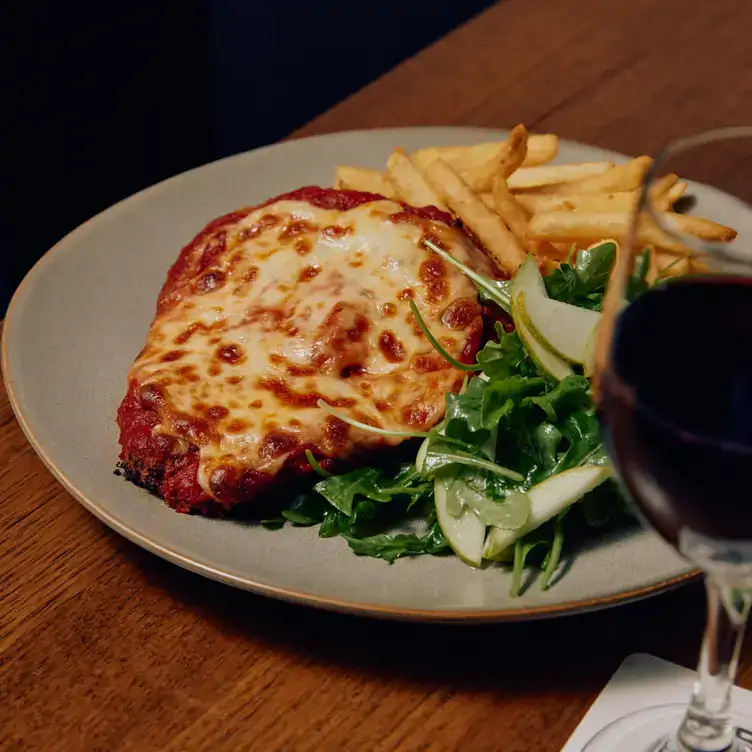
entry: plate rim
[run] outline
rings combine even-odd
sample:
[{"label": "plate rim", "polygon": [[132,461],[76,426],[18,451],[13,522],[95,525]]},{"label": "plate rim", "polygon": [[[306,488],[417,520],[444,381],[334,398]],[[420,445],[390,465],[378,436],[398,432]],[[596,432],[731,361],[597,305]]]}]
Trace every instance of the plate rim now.
[{"label": "plate rim", "polygon": [[[344,135],[354,136],[386,131],[474,130],[479,134],[501,134],[506,130],[472,126],[417,126],[411,127],[360,129],[334,132],[276,142],[200,165],[157,182],[107,207],[73,229],[59,240],[39,258],[23,278],[14,292],[4,317],[0,349],[0,365],[7,396],[15,418],[32,448],[58,483],[90,513],[111,529],[145,550],[194,573],[215,581],[260,595],[288,602],[346,614],[401,621],[475,623],[524,621],[585,613],[637,601],[671,590],[699,579],[702,574],[688,565],[686,571],[641,587],[602,596],[524,608],[487,608],[431,609],[381,605],[318,595],[302,590],[276,586],[224,571],[161,544],[135,529],[101,507],[78,488],[62,469],[53,462],[42,447],[28,423],[10,373],[7,332],[11,327],[15,309],[26,288],[43,267],[61,252],[70,239],[113,208],[134,200],[142,200],[151,192],[194,172],[251,154],[266,151],[287,143],[335,139]],[[630,158],[618,152],[560,138],[561,144],[598,149],[625,159]]]}]

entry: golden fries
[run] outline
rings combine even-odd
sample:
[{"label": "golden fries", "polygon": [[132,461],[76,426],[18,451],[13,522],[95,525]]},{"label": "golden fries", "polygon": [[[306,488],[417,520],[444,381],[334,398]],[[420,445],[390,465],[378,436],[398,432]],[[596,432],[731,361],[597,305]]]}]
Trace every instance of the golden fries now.
[{"label": "golden fries", "polygon": [[629,232],[630,220],[629,214],[624,212],[608,213],[557,211],[534,214],[528,226],[528,236],[534,239],[568,243],[578,241],[593,242],[606,237],[612,236],[622,240]]},{"label": "golden fries", "polygon": [[[635,210],[639,199],[640,191],[636,190],[602,193],[573,193],[559,192],[553,193],[521,192],[515,195],[518,202],[529,214],[563,210],[595,212],[631,212]],[[657,211],[668,211],[683,193],[686,188],[686,183],[678,183],[677,175],[668,175],[655,183],[650,192]]]},{"label": "golden fries", "polygon": [[397,149],[390,156],[387,162],[387,177],[395,193],[398,198],[415,207],[434,206],[443,210],[447,210],[447,206],[426,180],[403,150]]},{"label": "golden fries", "polygon": [[661,214],[662,221],[669,228],[685,234],[692,235],[700,239],[717,242],[731,242],[737,235],[737,231],[732,228],[722,225],[711,220],[704,219],[690,215],[667,212]]},{"label": "golden fries", "polygon": [[599,176],[613,168],[613,163],[605,161],[588,162],[556,165],[547,165],[535,167],[522,167],[509,177],[508,182],[510,189],[515,190],[536,188],[559,184],[578,183],[592,177]]},{"label": "golden fries", "polygon": [[[487,163],[497,155],[505,142],[486,142],[470,146],[448,147],[431,147],[419,150],[412,155],[413,162],[419,170],[424,171],[434,159],[441,158],[457,171],[461,173],[476,169]],[[548,163],[558,155],[558,137],[551,134],[529,134],[527,142],[527,154],[523,166],[536,166]]]},{"label": "golden fries", "polygon": [[672,186],[666,193],[664,197],[664,204],[662,208],[665,211],[669,211],[680,198],[685,194],[687,187],[687,182],[679,181]]},{"label": "golden fries", "polygon": [[639,188],[646,173],[652,163],[652,158],[644,156],[632,160],[625,164],[614,166],[595,175],[579,181],[574,184],[570,184],[561,187],[560,192],[565,194],[606,193],[629,191]]},{"label": "golden fries", "polygon": [[527,149],[527,153],[522,166],[529,167],[537,166],[549,163],[558,155],[558,137],[552,134],[528,135]]},{"label": "golden fries", "polygon": [[665,175],[658,179],[652,184],[651,191],[654,197],[661,196],[669,192],[672,187],[678,182],[678,176],[674,173]]},{"label": "golden fries", "polygon": [[500,271],[511,277],[525,258],[525,251],[500,217],[494,213],[478,198],[455,170],[441,159],[434,159],[425,170],[426,178],[452,211],[483,245]]},{"label": "golden fries", "polygon": [[495,176],[499,175],[506,178],[513,174],[523,163],[527,152],[528,135],[524,126],[520,124],[511,131],[509,137],[501,146],[497,153],[485,163],[478,167],[461,172],[462,177],[475,192],[487,192],[491,190]]},{"label": "golden fries", "polygon": [[616,212],[632,212],[636,206],[639,196],[639,191],[626,191],[603,194],[575,194],[569,195],[557,193],[547,194],[529,193],[521,193],[515,194],[516,201],[530,214],[534,214],[555,211]]},{"label": "golden fries", "polygon": [[710,274],[713,270],[711,266],[710,266],[701,259],[696,257],[689,257],[690,269],[689,273],[696,274]]},{"label": "golden fries", "polygon": [[361,191],[380,194],[387,198],[397,198],[391,184],[384,175],[376,170],[347,165],[339,165],[335,173],[334,184],[335,188]]},{"label": "golden fries", "polygon": [[647,281],[652,284],[660,279],[688,274],[692,271],[692,265],[691,260],[688,256],[680,254],[674,254],[661,249],[652,249],[651,263],[647,277]]},{"label": "golden fries", "polygon": [[[558,138],[552,134],[528,134],[522,123],[511,130],[504,141],[480,143],[468,146],[422,148],[411,155],[398,148],[388,158],[385,172],[344,165],[336,168],[335,187],[372,192],[418,207],[432,205],[451,212],[486,251],[493,264],[505,275],[512,276],[529,252],[544,272],[550,271],[568,258],[573,248],[584,248],[611,238],[622,241],[628,237],[647,174],[654,160],[644,155],[616,165],[608,160],[563,164],[548,164],[558,155]],[[652,209],[660,219],[660,224],[646,215],[640,217],[636,232],[637,244],[653,249],[648,281],[674,275],[707,271],[705,263],[692,256],[681,235],[717,242],[731,242],[737,231],[709,220],[671,211],[687,190],[687,183],[672,173],[653,181],[649,193]]]},{"label": "golden fries", "polygon": [[495,205],[493,196],[490,192],[488,193],[483,193],[479,194],[479,197],[487,207],[493,211],[495,211]]},{"label": "golden fries", "polygon": [[655,259],[654,264],[656,272],[652,277],[653,269],[653,264],[651,264],[651,269],[648,276],[648,281],[652,283],[656,281],[670,277],[681,276],[689,274],[707,274],[712,273],[712,268],[698,258],[685,255],[677,255],[661,250],[657,250],[653,255]]},{"label": "golden fries", "polygon": [[[528,237],[532,239],[559,242],[595,241],[608,237],[614,237],[622,241],[629,234],[631,218],[628,212],[603,213],[555,211],[533,215],[528,226]],[[689,216],[667,212],[662,214],[662,219],[666,225],[686,234],[690,234],[705,240],[728,242],[736,236],[736,231],[711,221]],[[638,223],[637,238],[642,245],[653,245],[678,253],[687,253],[687,248],[680,240],[666,233],[657,225],[646,218]]]},{"label": "golden fries", "polygon": [[537,264],[544,275],[548,275],[555,269],[559,267],[559,262],[544,254],[535,254],[534,256]]},{"label": "golden fries", "polygon": [[493,184],[492,199],[496,212],[515,236],[520,244],[524,249],[527,239],[528,215],[520,205],[509,189],[505,178],[501,175],[497,175]]}]

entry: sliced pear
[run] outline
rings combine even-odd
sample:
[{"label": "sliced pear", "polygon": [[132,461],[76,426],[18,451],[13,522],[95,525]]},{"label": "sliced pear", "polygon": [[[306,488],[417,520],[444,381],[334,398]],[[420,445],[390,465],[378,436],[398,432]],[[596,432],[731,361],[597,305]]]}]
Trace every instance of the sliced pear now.
[{"label": "sliced pear", "polygon": [[452,516],[449,512],[450,496],[455,479],[436,478],[434,485],[435,507],[440,528],[449,545],[462,561],[471,566],[478,568],[481,564],[482,554],[486,530],[486,526],[472,509],[465,507],[459,517]]},{"label": "sliced pear", "polygon": [[532,256],[528,256],[520,266],[512,282],[511,293],[511,312],[516,331],[526,349],[535,363],[541,370],[557,380],[561,380],[574,373],[569,364],[537,339],[530,330],[521,313],[526,310],[525,305],[526,296],[530,295],[535,297],[546,296],[545,283]]},{"label": "sliced pear", "polygon": [[481,492],[476,490],[460,478],[453,486],[448,495],[449,502],[447,506],[451,515],[453,511],[451,503],[457,502],[461,510],[463,505],[473,510],[485,525],[491,525],[506,529],[516,529],[524,526],[530,515],[530,501],[524,493],[513,493],[502,502],[493,500]]},{"label": "sliced pear", "polygon": [[598,486],[610,476],[610,468],[606,466],[587,466],[574,468],[553,476],[531,488],[526,492],[531,504],[530,515],[527,522],[523,527],[513,530],[491,527],[488,532],[482,554],[483,558],[497,560],[508,560],[507,550],[520,538],[529,532],[537,528],[581,499],[584,495]]},{"label": "sliced pear", "polygon": [[533,258],[530,255],[520,267],[514,279],[512,290],[513,305],[518,307],[521,297],[524,301],[518,312],[530,333],[545,347],[561,358],[572,363],[584,364],[586,346],[588,338],[600,319],[600,313],[550,299],[547,293],[544,280]]},{"label": "sliced pear", "polygon": [[524,262],[519,267],[512,282],[511,297],[513,301],[519,292],[525,292],[531,296],[533,295],[547,298],[548,297],[543,278],[533,257],[534,256],[528,255]]},{"label": "sliced pear", "polygon": [[589,335],[585,349],[585,357],[583,362],[584,370],[584,375],[589,378],[596,372],[596,357],[598,333],[598,327],[596,326]]},{"label": "sliced pear", "polygon": [[513,308],[513,319],[516,331],[528,353],[540,370],[561,381],[568,376],[573,375],[574,371],[566,361],[548,349],[535,338],[528,328],[520,314],[524,309],[524,294],[520,294],[515,300]]},{"label": "sliced pear", "polygon": [[520,314],[532,335],[540,342],[560,357],[572,363],[585,364],[588,339],[600,320],[600,313],[533,294],[520,293],[520,299],[525,299]]}]

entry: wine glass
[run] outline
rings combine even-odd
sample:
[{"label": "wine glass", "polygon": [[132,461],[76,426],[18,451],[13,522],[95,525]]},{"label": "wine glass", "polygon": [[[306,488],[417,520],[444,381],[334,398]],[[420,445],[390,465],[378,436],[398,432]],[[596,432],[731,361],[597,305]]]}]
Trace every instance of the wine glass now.
[{"label": "wine glass", "polygon": [[[708,617],[696,681],[688,705],[650,707],[623,717],[601,730],[584,748],[587,752],[752,752],[752,734],[732,712],[731,695],[752,594],[752,306],[752,126],[711,131],[672,143],[648,168],[605,296],[598,336],[593,387],[616,473],[641,518],[706,575]],[[729,229],[681,215],[682,203],[692,214],[737,227],[738,237],[732,241]],[[683,190],[683,180],[689,180],[685,195],[672,205]]]}]

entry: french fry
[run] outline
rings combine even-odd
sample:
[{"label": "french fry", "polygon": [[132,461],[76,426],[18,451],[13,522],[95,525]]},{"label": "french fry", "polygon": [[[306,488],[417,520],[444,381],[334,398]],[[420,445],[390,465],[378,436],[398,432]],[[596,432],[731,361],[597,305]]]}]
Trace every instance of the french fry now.
[{"label": "french fry", "polygon": [[495,155],[485,163],[478,167],[461,172],[462,177],[475,192],[487,192],[491,190],[495,176],[500,175],[506,179],[521,166],[525,158],[527,151],[528,134],[524,126],[520,124],[513,129],[506,140]]},{"label": "french fry", "polygon": [[697,274],[709,274],[713,272],[713,268],[700,259],[696,257],[689,257],[690,267],[691,265],[690,273]]},{"label": "french fry", "polygon": [[[692,265],[690,257],[685,254],[674,254],[662,249],[654,249],[651,262],[651,269],[648,275],[648,282],[653,283],[661,278],[684,275],[691,271]],[[656,270],[653,276],[653,267]]]},{"label": "french fry", "polygon": [[[373,192],[417,206],[433,205],[451,211],[486,250],[490,261],[504,273],[512,276],[528,252],[533,254],[540,269],[548,273],[569,256],[573,246],[585,247],[611,237],[621,242],[628,237],[646,175],[652,164],[651,157],[641,156],[619,165],[606,161],[551,165],[558,152],[558,138],[552,134],[529,135],[522,124],[512,129],[504,141],[479,143],[471,146],[435,147],[422,149],[409,156],[399,148],[389,157],[385,172],[343,165],[336,170],[335,187]],[[639,246],[653,248],[648,280],[694,272],[708,272],[709,266],[689,253],[684,235],[715,242],[731,242],[737,231],[711,221],[671,211],[688,186],[673,173],[654,181],[650,189],[651,206],[660,222],[644,214],[636,230]]]},{"label": "french fry", "polygon": [[672,256],[676,258],[673,254],[650,247],[650,261],[649,268],[646,275],[646,282],[651,285],[656,282],[661,272],[662,264],[661,259],[665,256]]},{"label": "french fry", "polygon": [[563,211],[574,210],[575,206],[566,195],[561,195],[557,193],[546,194],[527,192],[518,192],[515,196],[518,202],[523,208],[530,215],[552,211]]},{"label": "french fry", "polygon": [[603,194],[575,194],[569,195],[557,193],[547,194],[530,194],[523,192],[515,194],[516,201],[530,214],[534,214],[552,211],[621,212],[632,212],[636,206],[639,196],[638,190]]},{"label": "french fry", "polygon": [[665,211],[669,211],[674,205],[685,193],[688,186],[686,182],[682,181],[679,181],[670,188],[665,195],[664,206],[661,208]]},{"label": "french fry", "polygon": [[685,234],[691,235],[704,240],[718,242],[729,242],[735,239],[737,235],[737,230],[712,221],[694,216],[670,212],[665,212],[661,214],[662,221],[667,227]]},{"label": "french fry", "polygon": [[[486,163],[497,155],[504,142],[485,142],[470,146],[448,147],[430,147],[419,150],[412,155],[413,162],[419,170],[424,171],[430,162],[437,158],[441,158],[457,171],[461,173],[475,169]],[[548,163],[558,155],[558,137],[552,134],[529,134],[527,145],[527,155],[522,166],[529,167],[536,166]]]},{"label": "french fry", "polygon": [[415,207],[433,206],[446,211],[447,206],[426,180],[403,150],[397,149],[390,156],[387,162],[387,177],[398,198]]},{"label": "french fry", "polygon": [[508,228],[515,236],[520,244],[524,249],[527,239],[527,229],[529,216],[517,201],[509,189],[505,178],[501,175],[497,175],[493,183],[492,196],[496,213],[500,216]]},{"label": "french fry", "polygon": [[389,181],[380,171],[348,165],[341,165],[335,170],[334,187],[338,189],[345,189],[375,193],[391,199],[396,198],[396,194]]},{"label": "french fry", "polygon": [[653,185],[650,192],[654,203],[655,210],[663,212],[670,211],[675,201],[671,197],[671,191],[678,182],[678,176],[674,174],[668,174],[657,180]]},{"label": "french fry", "polygon": [[560,262],[544,254],[536,254],[535,259],[542,273],[545,275],[549,274],[560,266]]},{"label": "french fry", "polygon": [[[635,210],[640,196],[640,190],[605,193],[531,193],[521,192],[515,195],[518,202],[525,210],[532,214],[550,211],[559,211],[564,210],[594,212],[631,212]],[[674,190],[678,179],[676,175],[667,175],[656,183],[650,191],[657,211],[669,211],[671,207],[684,191],[685,184],[680,185],[678,191]]]},{"label": "french fry", "polygon": [[492,193],[488,192],[489,193],[484,193],[478,194],[483,203],[492,211],[495,211],[495,206],[494,199]]},{"label": "french fry", "polygon": [[[555,165],[546,165],[534,167],[522,167],[509,177],[508,182],[510,189],[515,190],[537,188],[545,186],[583,182],[587,179],[599,176],[613,168],[613,163],[606,161],[598,161]],[[570,186],[571,192],[578,192],[577,188]]]},{"label": "french fry", "polygon": [[[695,256],[674,254],[662,249],[657,249],[653,254],[653,261],[647,280],[652,283],[658,279],[689,274],[710,274],[714,270],[702,260]],[[653,276],[653,267],[655,267],[655,273]]]},{"label": "french fry", "polygon": [[500,271],[510,276],[514,274],[525,258],[525,252],[513,234],[509,231],[501,217],[489,210],[482,200],[478,198],[455,170],[441,159],[434,159],[426,169],[425,176],[430,184],[446,203],[454,214],[461,220],[483,245]]},{"label": "french fry", "polygon": [[635,190],[639,188],[647,171],[652,163],[652,158],[645,156],[636,158],[625,164],[614,166],[598,174],[568,185],[562,186],[559,192],[563,194],[604,193],[610,193]]},{"label": "french fry", "polygon": [[663,176],[654,181],[651,188],[653,195],[657,197],[666,193],[680,180],[676,174],[671,173]]},{"label": "french fry", "polygon": [[[553,242],[595,241],[608,237],[615,237],[620,240],[626,238],[629,232],[631,219],[630,214],[625,212],[604,213],[555,211],[537,214],[532,217],[528,226],[528,237],[534,240],[547,240]],[[662,219],[664,223],[683,233],[690,234],[705,240],[728,242],[736,236],[736,231],[711,221],[685,215],[670,213],[662,213]],[[681,241],[666,233],[654,223],[645,218],[638,225],[637,237],[640,244],[657,246],[676,253],[687,253],[687,248]]]},{"label": "french fry", "polygon": [[552,134],[537,134],[528,136],[527,149],[527,153],[522,166],[527,167],[537,166],[549,163],[558,155],[558,137]]},{"label": "french fry", "polygon": [[527,238],[524,247],[538,258],[548,258],[558,266],[562,262],[566,261],[570,254],[573,244],[571,243],[555,243]]}]

